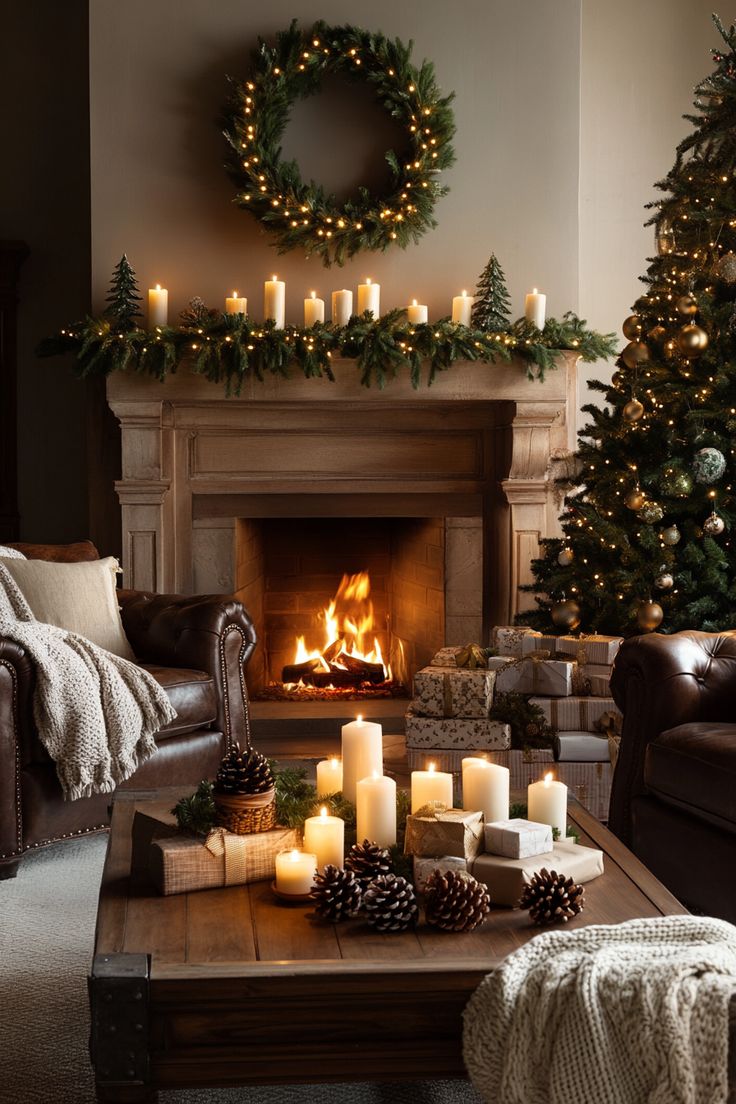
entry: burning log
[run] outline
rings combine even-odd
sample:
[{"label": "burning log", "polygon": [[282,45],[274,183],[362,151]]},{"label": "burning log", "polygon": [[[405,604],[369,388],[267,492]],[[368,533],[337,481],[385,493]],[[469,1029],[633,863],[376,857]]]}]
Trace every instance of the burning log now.
[{"label": "burning log", "polygon": [[336,661],[344,645],[344,638],[339,637],[328,646],[325,648],[322,654],[325,661],[329,664],[331,664]]},{"label": "burning log", "polygon": [[325,674],[322,662],[319,658],[313,658],[300,663],[287,665],[282,668],[282,682],[298,683],[300,680],[308,684],[309,680],[309,676],[319,670]]},{"label": "burning log", "polygon": [[384,681],[386,677],[384,666],[380,663],[376,663],[354,657],[343,653],[339,658],[339,662],[343,666],[360,681],[365,681],[375,683]]}]

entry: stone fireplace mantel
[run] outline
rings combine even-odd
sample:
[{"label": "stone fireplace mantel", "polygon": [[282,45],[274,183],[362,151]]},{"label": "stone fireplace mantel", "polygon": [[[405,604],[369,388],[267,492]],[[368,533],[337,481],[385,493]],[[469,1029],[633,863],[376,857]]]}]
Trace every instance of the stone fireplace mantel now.
[{"label": "stone fireplace mantel", "polygon": [[[413,391],[407,378],[395,380],[383,391],[361,387],[354,362],[335,362],[336,381],[270,378],[246,383],[240,396],[227,398],[221,388],[184,368],[163,383],[131,373],[114,373],[107,382],[108,401],[122,428],[122,477],[115,486],[122,506],[124,585],[143,590],[189,592],[236,590],[235,526],[238,518],[346,516],[433,516],[479,520],[483,535],[483,624],[506,623],[530,602],[517,588],[530,580],[530,560],[537,554],[539,538],[560,532],[549,460],[555,451],[575,448],[577,354],[563,352],[543,382],[528,379],[523,362],[456,364],[428,387]],[[455,633],[472,628],[457,621]]]}]

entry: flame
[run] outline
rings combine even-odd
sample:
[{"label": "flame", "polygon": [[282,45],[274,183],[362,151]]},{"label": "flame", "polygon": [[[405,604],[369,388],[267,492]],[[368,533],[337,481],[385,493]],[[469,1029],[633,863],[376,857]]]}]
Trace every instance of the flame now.
[{"label": "flame", "polygon": [[547,772],[544,777],[544,786],[549,787],[553,779],[553,775],[552,772]]}]

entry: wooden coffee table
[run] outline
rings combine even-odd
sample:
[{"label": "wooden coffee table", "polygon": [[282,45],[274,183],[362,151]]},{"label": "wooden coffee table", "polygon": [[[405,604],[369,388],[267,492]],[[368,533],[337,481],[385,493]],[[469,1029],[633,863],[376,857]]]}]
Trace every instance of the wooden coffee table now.
[{"label": "wooden coffee table", "polygon": [[[116,795],[100,897],[94,959],[89,985],[92,1021],[92,1052],[99,1101],[155,1101],[158,1089],[271,1083],[450,1078],[464,1076],[461,1049],[462,1009],[481,980],[502,958],[538,933],[521,910],[494,909],[480,929],[462,936],[437,932],[421,924],[414,932],[380,935],[359,919],[334,926],[308,920],[310,909],[278,904],[267,882],[167,897],[135,893],[129,886],[132,820],[136,809],[164,796],[174,804],[181,791]],[[586,887],[586,909],[569,927],[683,913],[687,911],[612,834],[577,804],[569,812],[582,840],[605,851],[605,874]]]}]

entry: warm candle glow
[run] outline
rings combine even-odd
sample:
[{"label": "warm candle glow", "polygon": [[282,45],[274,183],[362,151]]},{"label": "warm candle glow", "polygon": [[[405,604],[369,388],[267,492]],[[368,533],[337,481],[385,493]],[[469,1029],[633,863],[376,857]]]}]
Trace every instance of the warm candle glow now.
[{"label": "warm candle glow", "polygon": [[274,274],[271,279],[275,282],[278,278],[277,275]]},{"label": "warm candle glow", "polygon": [[312,299],[315,299],[316,297],[316,291],[312,290],[310,293]]},{"label": "warm candle glow", "polygon": [[322,806],[320,810],[320,814],[321,818],[325,819],[328,815],[327,808],[326,806]]},{"label": "warm candle glow", "polygon": [[534,294],[538,294],[538,290],[535,286],[532,293]]},{"label": "warm candle glow", "polygon": [[437,769],[435,763],[431,762],[428,765],[428,770],[429,772],[433,772]]},{"label": "warm candle glow", "polygon": [[461,293],[463,298],[467,297],[467,292],[464,288]]},{"label": "warm candle glow", "polygon": [[332,757],[329,761],[331,766],[333,770],[337,770],[340,760],[336,757]]},{"label": "warm candle glow", "polygon": [[369,278],[366,278],[366,284],[370,285],[372,281],[371,282],[371,278],[367,277]]},{"label": "warm candle glow", "polygon": [[412,306],[416,306],[415,307],[418,305],[417,300],[415,297],[412,301]]},{"label": "warm candle glow", "polygon": [[160,291],[161,289],[161,285],[158,283],[157,282],[155,290]]},{"label": "warm candle glow", "polygon": [[356,719],[356,723],[360,725],[361,723],[362,725],[363,721],[362,715],[357,715]]},{"label": "warm candle glow", "polygon": [[551,783],[553,778],[553,773],[549,772],[544,775],[544,786],[549,787]]},{"label": "warm candle glow", "polygon": [[293,849],[289,854],[289,860],[296,863],[300,860],[301,852],[297,849]]},{"label": "warm candle glow", "polygon": [[233,289],[232,298],[238,298],[238,291]]}]

